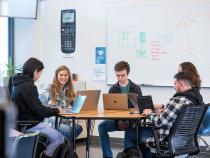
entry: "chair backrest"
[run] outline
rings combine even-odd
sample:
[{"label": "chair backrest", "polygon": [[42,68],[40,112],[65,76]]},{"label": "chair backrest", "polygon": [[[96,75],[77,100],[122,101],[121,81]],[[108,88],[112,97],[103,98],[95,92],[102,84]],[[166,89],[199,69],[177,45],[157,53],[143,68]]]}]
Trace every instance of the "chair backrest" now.
[{"label": "chair backrest", "polygon": [[[5,134],[5,114],[4,110],[0,109],[0,157],[5,157],[5,137],[6,139]],[[1,107],[1,103],[0,105]]]},{"label": "chair backrest", "polygon": [[177,155],[190,154],[195,154],[199,153],[199,146],[197,140],[197,134],[202,120],[207,109],[208,105],[183,105],[170,131],[168,139],[169,151],[172,154],[176,156]]},{"label": "chair backrest", "polygon": [[210,120],[209,122],[210,118],[210,103],[208,104],[209,106],[207,110],[201,123],[201,125],[199,129],[198,134],[200,136],[210,136]]},{"label": "chair backrest", "polygon": [[9,157],[10,151],[8,140],[8,136],[9,130],[10,128],[14,128],[15,126],[15,122],[14,124],[16,117],[16,110],[17,109],[13,108],[13,105],[10,99],[10,94],[9,96],[8,88],[6,87],[0,87],[0,157]]},{"label": "chair backrest", "polygon": [[5,157],[5,137],[6,139],[5,134],[6,134],[5,129],[5,124],[6,126],[5,119],[6,121],[5,114],[5,108],[6,104],[10,103],[9,102],[7,98],[8,98],[7,95],[7,89],[4,87],[0,87],[0,157]]},{"label": "chair backrest", "polygon": [[18,136],[15,140],[13,144],[13,148],[12,146],[13,151],[12,158],[34,158],[35,156],[36,149],[38,140],[39,132],[32,132],[34,133],[29,133]]}]

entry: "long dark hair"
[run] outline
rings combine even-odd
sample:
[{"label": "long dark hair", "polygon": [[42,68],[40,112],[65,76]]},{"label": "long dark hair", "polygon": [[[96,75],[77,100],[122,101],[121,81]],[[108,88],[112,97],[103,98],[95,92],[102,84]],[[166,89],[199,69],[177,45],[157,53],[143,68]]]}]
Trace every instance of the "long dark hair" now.
[{"label": "long dark hair", "polygon": [[193,77],[192,81],[193,87],[195,87],[199,89],[201,88],[201,82],[200,75],[198,73],[196,68],[193,63],[189,62],[184,62],[180,64],[180,65],[182,69],[182,71],[186,71],[184,70],[189,71],[191,72],[193,76],[191,77]]}]

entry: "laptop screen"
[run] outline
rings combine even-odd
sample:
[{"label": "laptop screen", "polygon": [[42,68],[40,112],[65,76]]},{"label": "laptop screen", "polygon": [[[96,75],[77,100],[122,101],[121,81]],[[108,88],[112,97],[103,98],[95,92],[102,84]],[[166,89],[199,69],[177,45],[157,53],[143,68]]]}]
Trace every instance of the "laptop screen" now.
[{"label": "laptop screen", "polygon": [[101,90],[86,90],[84,91],[77,91],[76,96],[81,95],[85,95],[86,97],[84,104],[85,105],[83,105],[81,110],[97,110],[98,106],[99,97],[100,97]]},{"label": "laptop screen", "polygon": [[148,96],[140,96],[137,98],[139,111],[141,113],[143,113],[143,110],[146,109],[150,109],[154,110],[154,108],[152,98],[149,94]]},{"label": "laptop screen", "polygon": [[134,108],[138,109],[138,104],[137,100],[138,94],[134,93],[127,93],[128,97],[128,106]]},{"label": "laptop screen", "polygon": [[79,113],[85,101],[86,97],[87,96],[78,95],[75,102],[74,103],[72,109],[73,112],[78,113]]}]

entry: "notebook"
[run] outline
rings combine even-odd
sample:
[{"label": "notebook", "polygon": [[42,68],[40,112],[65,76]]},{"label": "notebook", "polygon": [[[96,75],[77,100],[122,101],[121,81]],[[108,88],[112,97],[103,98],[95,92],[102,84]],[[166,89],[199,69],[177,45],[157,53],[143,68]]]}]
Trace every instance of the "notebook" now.
[{"label": "notebook", "polygon": [[103,100],[104,110],[128,110],[128,98],[127,94],[121,94],[117,93],[113,94],[114,93],[110,93],[108,94],[103,94]]},{"label": "notebook", "polygon": [[90,110],[97,110],[98,106],[99,99],[101,91],[102,90],[87,90],[85,91],[77,91],[76,96],[79,95],[85,95],[86,97],[84,104],[82,107],[81,111]]},{"label": "notebook", "polygon": [[86,97],[87,96],[82,95],[78,95],[76,98],[76,100],[73,105],[72,108],[64,109],[64,114],[75,114],[79,113],[85,101]]},{"label": "notebook", "polygon": [[152,98],[149,94],[148,96],[140,96],[137,98],[138,104],[138,108],[140,113],[143,113],[143,110],[146,109],[152,109],[154,112],[154,107],[153,103]]}]

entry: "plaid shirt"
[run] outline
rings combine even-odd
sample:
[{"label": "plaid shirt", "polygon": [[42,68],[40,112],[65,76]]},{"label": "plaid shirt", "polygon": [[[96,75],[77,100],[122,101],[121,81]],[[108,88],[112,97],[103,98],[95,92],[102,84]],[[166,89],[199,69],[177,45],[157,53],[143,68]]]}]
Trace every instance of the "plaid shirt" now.
[{"label": "plaid shirt", "polygon": [[[174,122],[177,117],[177,115],[180,110],[182,105],[191,104],[193,104],[193,102],[188,99],[184,96],[178,96],[174,97],[166,104],[164,108],[165,110],[160,114],[159,115],[152,113],[149,118],[150,121],[154,122],[156,127],[160,127],[162,128],[158,129],[158,132],[160,140],[161,141],[167,136],[169,135],[170,128],[171,128]],[[152,143],[154,142],[154,138],[152,137],[147,139],[147,142]]]}]

